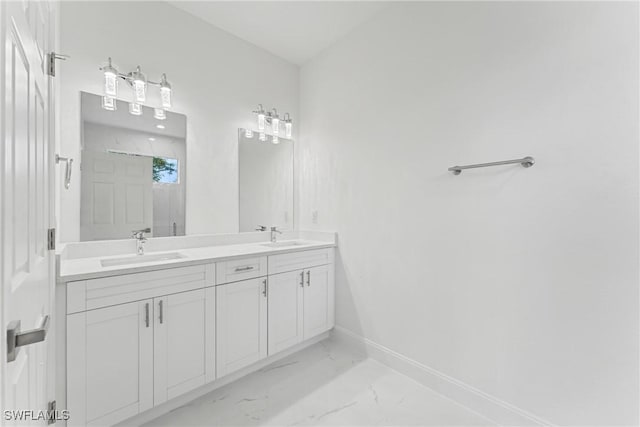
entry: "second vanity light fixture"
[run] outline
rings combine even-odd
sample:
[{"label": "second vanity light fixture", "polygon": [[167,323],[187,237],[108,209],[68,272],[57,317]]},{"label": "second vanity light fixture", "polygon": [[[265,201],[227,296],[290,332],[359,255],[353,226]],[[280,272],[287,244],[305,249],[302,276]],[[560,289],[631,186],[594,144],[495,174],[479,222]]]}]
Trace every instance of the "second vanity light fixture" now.
[{"label": "second vanity light fixture", "polygon": [[279,116],[276,108],[274,108],[270,111],[265,111],[264,106],[260,103],[254,112],[257,116],[257,122],[260,141],[266,141],[267,138],[266,131],[267,124],[271,126],[272,136],[272,142],[275,144],[279,143],[279,138],[281,135],[281,122],[284,123],[284,137],[291,140],[292,134],[292,121],[289,113],[285,113],[282,119]]},{"label": "second vanity light fixture", "polygon": [[129,105],[129,112],[134,115],[142,115],[142,104],[146,101],[147,89],[148,85],[158,86],[160,91],[161,108],[154,108],[154,117],[159,120],[166,120],[165,110],[170,109],[172,104],[172,89],[166,78],[166,74],[162,74],[160,82],[154,82],[147,79],[144,73],[143,74],[139,65],[135,70],[125,74],[121,73],[113,66],[110,56],[106,65],[100,68],[104,75],[104,95],[102,99],[102,107],[106,110],[112,111],[116,110],[116,98],[118,90],[118,80],[123,80],[128,83],[132,89],[133,95],[133,100]]}]

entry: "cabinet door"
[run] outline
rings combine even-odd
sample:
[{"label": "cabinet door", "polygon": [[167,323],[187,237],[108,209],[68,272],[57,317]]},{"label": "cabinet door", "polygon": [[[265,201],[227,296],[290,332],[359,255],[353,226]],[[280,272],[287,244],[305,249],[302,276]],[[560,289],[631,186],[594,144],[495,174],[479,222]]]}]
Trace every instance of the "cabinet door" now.
[{"label": "cabinet door", "polygon": [[304,301],[304,339],[308,339],[325,331],[330,328],[329,311],[329,300],[330,268],[329,264],[305,270]]},{"label": "cabinet door", "polygon": [[216,289],[216,325],[217,331],[216,360],[217,374],[218,378],[249,365],[267,356],[267,278],[256,278],[215,287]]},{"label": "cabinet door", "polygon": [[67,316],[67,405],[72,415],[69,425],[111,425],[151,408],[153,404],[153,300],[144,300],[75,314]]},{"label": "cabinet door", "polygon": [[193,291],[185,292],[154,299],[154,405],[157,405],[175,397],[205,384],[205,289],[199,289]]},{"label": "cabinet door", "polygon": [[269,276],[268,283],[268,342],[269,356],[303,341],[303,294],[305,279],[304,270],[296,271]]}]

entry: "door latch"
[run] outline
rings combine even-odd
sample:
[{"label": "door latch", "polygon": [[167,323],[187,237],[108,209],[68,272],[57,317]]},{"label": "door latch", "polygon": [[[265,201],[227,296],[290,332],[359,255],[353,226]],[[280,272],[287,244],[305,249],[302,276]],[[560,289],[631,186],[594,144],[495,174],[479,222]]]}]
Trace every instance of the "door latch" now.
[{"label": "door latch", "polygon": [[10,322],[7,328],[7,362],[11,362],[15,360],[19,351],[20,347],[44,341],[46,337],[49,325],[49,314],[43,318],[40,328],[38,328],[22,332],[21,329],[21,323],[19,320]]}]

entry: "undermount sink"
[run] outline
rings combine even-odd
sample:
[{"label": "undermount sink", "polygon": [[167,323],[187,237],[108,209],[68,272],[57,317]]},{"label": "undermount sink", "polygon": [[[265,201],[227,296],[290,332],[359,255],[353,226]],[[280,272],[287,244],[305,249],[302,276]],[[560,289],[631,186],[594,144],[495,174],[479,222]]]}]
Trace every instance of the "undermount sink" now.
[{"label": "undermount sink", "polygon": [[308,243],[304,241],[279,241],[281,242],[276,242],[262,243],[261,246],[262,246],[277,248],[294,246],[298,246],[307,245]]},{"label": "undermount sink", "polygon": [[146,263],[179,259],[185,258],[185,256],[178,252],[171,252],[173,253],[168,253],[149,255],[135,255],[119,258],[106,259],[102,259],[101,262],[102,267],[107,267],[125,265]]}]

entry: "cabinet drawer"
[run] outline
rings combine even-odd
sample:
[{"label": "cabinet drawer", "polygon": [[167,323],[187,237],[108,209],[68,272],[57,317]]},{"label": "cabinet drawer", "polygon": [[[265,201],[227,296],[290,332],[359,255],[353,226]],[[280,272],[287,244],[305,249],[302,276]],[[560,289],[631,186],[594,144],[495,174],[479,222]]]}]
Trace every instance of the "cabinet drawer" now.
[{"label": "cabinet drawer", "polygon": [[67,283],[67,314],[119,304],[197,289],[215,285],[215,264],[207,264],[137,273]]},{"label": "cabinet drawer", "polygon": [[218,285],[226,283],[240,281],[268,275],[267,274],[267,257],[256,257],[225,261],[217,263],[216,284]]},{"label": "cabinet drawer", "polygon": [[334,262],[334,248],[328,248],[326,249],[319,249],[296,252],[270,256],[268,260],[269,274],[275,274],[322,265],[331,264]]}]

